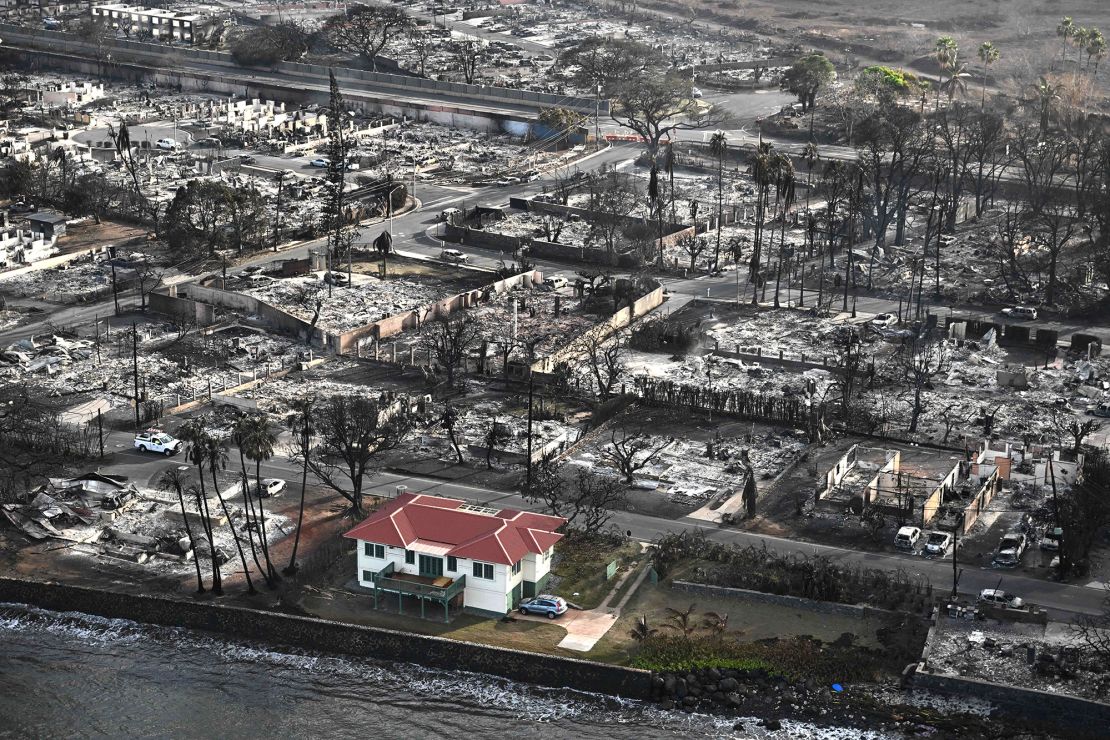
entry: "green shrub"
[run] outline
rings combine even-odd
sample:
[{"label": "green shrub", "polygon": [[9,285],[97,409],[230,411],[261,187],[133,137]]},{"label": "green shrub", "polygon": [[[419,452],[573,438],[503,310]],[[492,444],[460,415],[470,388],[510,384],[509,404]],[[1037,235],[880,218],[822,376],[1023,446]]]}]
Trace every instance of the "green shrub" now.
[{"label": "green shrub", "polygon": [[659,634],[644,640],[639,651],[630,663],[633,667],[659,672],[680,673],[709,668],[732,669],[795,681],[813,679],[823,682],[864,681],[874,680],[885,666],[881,652],[840,644],[825,645],[820,640],[804,637],[745,642],[708,636],[699,636],[688,639],[678,636]]}]

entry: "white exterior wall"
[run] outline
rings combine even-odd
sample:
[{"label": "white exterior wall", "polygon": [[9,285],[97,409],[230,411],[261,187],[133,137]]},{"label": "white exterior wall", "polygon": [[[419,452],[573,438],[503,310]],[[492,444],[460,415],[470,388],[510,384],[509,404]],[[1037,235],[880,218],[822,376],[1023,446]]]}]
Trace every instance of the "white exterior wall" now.
[{"label": "white exterior wall", "polygon": [[[457,571],[448,570],[447,556],[438,556],[444,560],[444,576],[455,578],[466,575],[466,585],[463,592],[464,606],[503,614],[509,611],[508,596],[516,585],[522,581],[528,563],[526,558],[521,573],[511,576],[511,568],[493,563],[494,575],[493,581],[473,577],[473,560],[462,558],[457,558]],[[365,542],[358,539],[357,558],[357,576],[360,586],[373,589],[373,584],[364,578],[365,571],[378,572],[392,562],[396,573],[419,574],[419,560],[411,565],[405,562],[405,549],[385,546],[385,559],[369,557],[365,554]]]},{"label": "white exterior wall", "polygon": [[554,548],[549,548],[545,554],[537,555],[531,553],[525,556],[523,562],[522,572],[524,580],[534,583],[536,583],[550,572],[551,556]]},{"label": "white exterior wall", "polygon": [[473,608],[503,614],[508,611],[507,602],[507,596],[509,589],[507,577],[509,568],[503,565],[493,564],[494,580],[481,579],[474,577],[472,564],[474,561],[460,559],[459,564],[461,570],[466,562],[465,570],[460,571],[467,575],[466,584],[464,591],[464,605]]}]

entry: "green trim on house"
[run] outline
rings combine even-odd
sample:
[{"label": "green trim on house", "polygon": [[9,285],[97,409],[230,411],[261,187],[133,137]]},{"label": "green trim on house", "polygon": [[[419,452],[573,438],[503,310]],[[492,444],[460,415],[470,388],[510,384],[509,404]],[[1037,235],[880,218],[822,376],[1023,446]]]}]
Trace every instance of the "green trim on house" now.
[{"label": "green trim on house", "polygon": [[550,572],[540,578],[537,582],[533,582],[525,580],[522,583],[523,588],[522,592],[524,597],[529,598],[537,596],[545,591],[551,575]]}]

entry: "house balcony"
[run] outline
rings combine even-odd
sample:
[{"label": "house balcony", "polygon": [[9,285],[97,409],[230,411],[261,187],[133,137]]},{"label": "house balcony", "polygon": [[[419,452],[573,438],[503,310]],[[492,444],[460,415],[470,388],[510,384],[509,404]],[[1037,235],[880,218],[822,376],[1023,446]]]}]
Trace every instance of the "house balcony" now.
[{"label": "house balcony", "polygon": [[443,606],[445,621],[449,621],[449,606],[452,600],[465,589],[466,576],[462,575],[454,579],[444,576],[433,577],[409,573],[396,572],[393,562],[374,575],[373,597],[375,609],[379,608],[380,599],[386,594],[396,594],[399,613],[404,613],[404,596],[416,598],[420,602],[421,617],[425,619],[426,603],[430,601]]}]

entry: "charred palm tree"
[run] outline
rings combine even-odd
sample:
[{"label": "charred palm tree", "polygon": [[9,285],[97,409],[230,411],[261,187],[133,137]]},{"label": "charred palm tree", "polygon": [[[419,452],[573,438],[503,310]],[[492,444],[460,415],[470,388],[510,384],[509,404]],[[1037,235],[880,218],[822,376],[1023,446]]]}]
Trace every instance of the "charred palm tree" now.
[{"label": "charred palm tree", "polygon": [[160,480],[160,487],[164,490],[172,490],[176,493],[181,511],[186,532],[193,555],[193,560],[196,571],[197,581],[197,593],[201,594],[206,592],[200,567],[199,559],[197,556],[196,543],[192,533],[185,504],[185,496],[184,492],[188,479],[182,472],[176,469],[170,469],[164,472]]},{"label": "charred palm tree", "polygon": [[749,278],[753,285],[752,305],[757,305],[760,283],[762,282],[761,271],[765,208],[772,179],[771,172],[771,164],[774,153],[773,145],[761,142],[749,162],[749,171],[757,188],[756,217],[753,251],[750,261]]},{"label": "charred palm tree", "polygon": [[204,460],[212,477],[214,489],[231,532],[234,543],[241,562],[248,587],[248,593],[253,594],[257,593],[242,546],[240,538],[236,532],[233,520],[230,512],[219,488],[217,477],[218,471],[226,468],[228,456],[227,448],[222,442],[206,432],[204,440]]},{"label": "charred palm tree", "polygon": [[713,268],[714,273],[718,270],[721,246],[721,234],[723,215],[723,160],[727,152],[728,146],[727,137],[723,131],[717,131],[712,136],[709,143],[710,152],[717,158],[717,186],[718,191],[717,198],[717,207],[716,242],[714,253]]},{"label": "charred palm tree", "polygon": [[186,444],[186,458],[198,468],[198,482],[193,491],[197,501],[197,507],[208,544],[212,567],[212,592],[218,595],[223,593],[222,578],[204,483],[206,456],[206,441],[209,436],[202,420],[196,418],[188,421],[179,429],[178,435]]},{"label": "charred palm tree", "polygon": [[312,407],[313,403],[310,397],[294,400],[292,406],[295,413],[291,422],[292,432],[301,450],[303,462],[300,500],[296,532],[289,564],[283,571],[286,575],[294,575],[297,571],[298,567],[296,559],[303,521],[308,468],[311,440],[313,435],[312,420]]},{"label": "charred palm tree", "polygon": [[260,414],[244,416],[239,428],[241,435],[239,443],[242,453],[255,463],[255,482],[259,496],[258,498],[259,536],[261,547],[265,561],[268,580],[275,581],[280,580],[280,576],[272,564],[266,532],[266,522],[262,496],[263,487],[260,472],[262,462],[270,460],[273,456],[277,438],[266,417]]},{"label": "charred palm tree", "polygon": [[[253,560],[259,571],[264,574],[267,587],[273,588],[275,584],[269,576],[267,569],[263,566],[258,554],[253,534],[255,524],[258,520],[250,493],[250,481],[246,466],[246,458],[244,452],[244,438],[247,432],[246,427],[247,416],[241,416],[236,420],[232,431],[233,437],[239,456],[241,468],[241,486],[244,504],[244,511],[248,521],[247,526],[248,538]],[[260,540],[264,536],[260,529]]]}]

